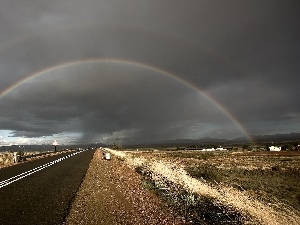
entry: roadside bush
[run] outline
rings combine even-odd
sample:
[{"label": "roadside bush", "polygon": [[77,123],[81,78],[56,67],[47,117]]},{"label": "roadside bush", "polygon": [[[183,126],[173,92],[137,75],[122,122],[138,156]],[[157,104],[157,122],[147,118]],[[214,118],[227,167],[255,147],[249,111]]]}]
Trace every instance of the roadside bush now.
[{"label": "roadside bush", "polygon": [[155,182],[149,179],[142,179],[142,182],[141,183],[143,188],[147,189],[148,190],[152,190],[156,191],[154,190],[158,189],[155,184]]},{"label": "roadside bush", "polygon": [[[165,206],[172,209],[178,215],[184,217],[189,224],[244,224],[243,222],[247,220],[247,218],[231,208],[221,204],[212,197],[202,196],[196,193],[192,193],[181,186],[161,177],[157,177],[143,165],[135,168],[135,171],[142,176],[141,185],[144,189],[148,190],[154,193],[162,199]],[[220,181],[217,168],[206,165],[201,165],[192,169],[193,174],[211,181]]]},{"label": "roadside bush", "polygon": [[144,177],[150,178],[151,176],[149,171],[146,167],[142,166],[139,166],[135,168],[135,172],[136,172]]},{"label": "roadside bush", "polygon": [[271,170],[272,168],[272,171],[281,171],[281,167],[278,165],[274,165],[276,166],[272,166]]},{"label": "roadside bush", "polygon": [[118,144],[114,143],[112,149],[116,150],[120,150],[124,148],[123,147],[121,144]]},{"label": "roadside bush", "polygon": [[165,181],[163,185],[166,188],[162,188],[158,185],[151,179],[143,177],[142,182],[142,186],[146,189],[152,191],[161,198],[166,206],[172,208],[178,215],[182,216],[191,224],[242,224],[245,219],[241,214],[225,206],[218,204],[216,200],[210,197],[205,196],[201,196],[195,193],[192,193],[186,190],[182,187],[171,182]]},{"label": "roadside bush", "polygon": [[193,177],[199,179],[203,178],[205,180],[210,182],[217,181],[215,182],[220,182],[221,181],[221,177],[217,168],[213,166],[202,164],[204,165],[199,165],[195,167],[190,167],[185,170]]},{"label": "roadside bush", "polygon": [[24,151],[18,151],[17,154],[19,156],[24,156]]}]

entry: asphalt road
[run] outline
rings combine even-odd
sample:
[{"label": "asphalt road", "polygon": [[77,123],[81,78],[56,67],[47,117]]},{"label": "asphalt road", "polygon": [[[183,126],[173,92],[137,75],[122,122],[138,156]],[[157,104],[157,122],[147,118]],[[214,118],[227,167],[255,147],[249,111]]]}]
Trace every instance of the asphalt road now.
[{"label": "asphalt road", "polygon": [[[6,225],[31,224],[29,225],[37,224],[41,225],[46,224],[53,224],[57,225],[63,223],[68,212],[71,203],[85,175],[95,150],[88,150],[56,162],[49,164],[56,160],[71,154],[72,153],[66,153],[37,160],[1,169],[0,172],[0,182],[15,177],[15,179],[21,176],[17,176],[27,171],[33,171],[34,173],[0,188],[0,224]],[[43,168],[36,172],[35,168]],[[41,167],[46,164],[50,166]]]}]

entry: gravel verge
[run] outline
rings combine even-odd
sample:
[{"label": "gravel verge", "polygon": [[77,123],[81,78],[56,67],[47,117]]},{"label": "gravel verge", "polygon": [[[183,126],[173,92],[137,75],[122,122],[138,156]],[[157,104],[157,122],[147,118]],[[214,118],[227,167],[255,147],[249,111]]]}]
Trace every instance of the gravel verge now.
[{"label": "gravel verge", "polygon": [[68,215],[64,224],[72,225],[79,224],[93,224],[97,225],[118,224],[147,224],[151,225],[166,224],[185,224],[182,218],[174,216],[170,209],[166,208],[155,194],[148,190],[142,187],[141,180],[141,176],[123,162],[115,157],[110,160],[104,160],[101,151],[97,150],[94,155],[84,180],[71,206],[69,215]]}]

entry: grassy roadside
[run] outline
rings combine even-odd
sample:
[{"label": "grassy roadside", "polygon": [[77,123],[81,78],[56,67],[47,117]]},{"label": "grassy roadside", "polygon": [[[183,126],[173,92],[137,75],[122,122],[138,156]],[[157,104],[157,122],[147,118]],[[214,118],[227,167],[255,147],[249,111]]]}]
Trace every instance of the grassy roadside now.
[{"label": "grassy roadside", "polygon": [[282,156],[274,155],[253,156],[249,155],[231,155],[230,158],[220,155],[216,155],[200,162],[196,162],[191,164],[186,167],[187,172],[193,177],[200,179],[204,179],[213,184],[215,181],[222,184],[233,187],[241,191],[247,191],[260,200],[273,204],[278,204],[283,203],[293,208],[298,211],[300,211],[300,188],[299,184],[300,180],[300,152],[299,155]]},{"label": "grassy roadside", "polygon": [[[278,179],[285,176],[282,172],[284,171],[290,174],[287,169],[297,168],[299,155],[293,156],[293,160],[288,160],[289,156],[267,155],[236,153],[221,151],[223,152],[198,152],[194,151],[188,152],[183,151],[165,152],[159,151],[154,153],[132,152],[128,152],[114,151],[113,153],[120,156],[125,162],[136,168],[141,167],[146,170],[150,171],[151,177],[146,183],[147,186],[159,192],[169,191],[167,195],[171,195],[173,199],[177,199],[178,205],[183,205],[182,209],[189,211],[188,214],[195,214],[195,209],[199,209],[198,216],[205,218],[206,211],[201,209],[208,208],[216,214],[221,214],[221,212],[216,211],[216,207],[227,214],[232,221],[238,224],[281,224],[285,223],[294,224],[299,224],[299,211],[294,207],[289,206],[280,201],[276,198],[272,201],[263,195],[259,195],[254,191],[261,192],[259,179],[254,176],[269,177],[271,172],[275,180],[269,181],[270,185],[266,185],[270,189],[278,190]],[[192,207],[186,207],[192,198]],[[224,217],[220,216],[220,220],[216,222],[221,223]],[[238,181],[245,182],[241,185]],[[293,178],[298,179],[297,174]],[[247,182],[252,186],[246,186]],[[196,179],[190,176],[191,175],[198,178]],[[248,182],[245,177],[249,177]],[[250,181],[256,179],[254,183]],[[275,186],[272,188],[271,183]],[[256,186],[253,184],[257,182]],[[186,199],[186,201],[179,200]]]}]

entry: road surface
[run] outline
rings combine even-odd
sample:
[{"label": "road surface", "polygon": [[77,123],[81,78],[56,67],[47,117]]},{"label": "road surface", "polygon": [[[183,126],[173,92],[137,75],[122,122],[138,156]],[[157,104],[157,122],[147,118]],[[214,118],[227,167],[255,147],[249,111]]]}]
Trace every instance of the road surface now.
[{"label": "road surface", "polygon": [[77,154],[66,153],[37,160],[20,164],[10,167],[4,168],[0,170],[0,224],[7,225],[11,224],[15,225],[22,224],[62,224],[69,210],[70,205],[85,175],[95,150],[88,150]]}]

